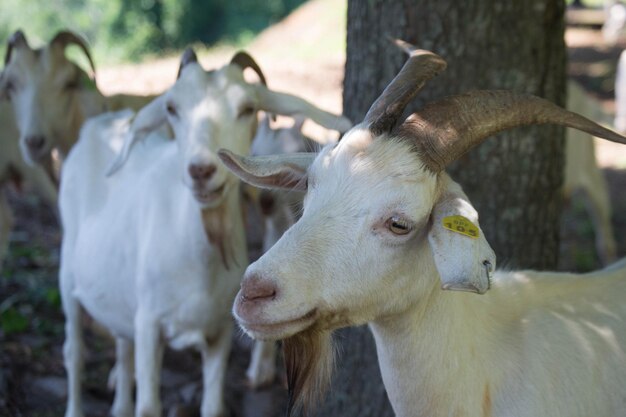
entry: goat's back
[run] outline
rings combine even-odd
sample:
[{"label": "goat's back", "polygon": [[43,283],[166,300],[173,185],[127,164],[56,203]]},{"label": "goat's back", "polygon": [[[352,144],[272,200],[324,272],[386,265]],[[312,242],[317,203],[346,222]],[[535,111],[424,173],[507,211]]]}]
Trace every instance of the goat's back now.
[{"label": "goat's back", "polygon": [[[516,284],[506,290],[514,294],[507,306],[513,319],[507,326],[509,348],[502,352],[501,368],[507,363],[519,363],[518,374],[505,375],[503,386],[510,396],[499,397],[501,410],[508,410],[512,415],[529,416],[543,415],[564,416],[626,416],[626,324],[626,258],[602,271],[582,275],[555,273],[524,272],[511,274],[511,280],[525,281],[520,287]],[[515,310],[522,313],[516,317]]]}]

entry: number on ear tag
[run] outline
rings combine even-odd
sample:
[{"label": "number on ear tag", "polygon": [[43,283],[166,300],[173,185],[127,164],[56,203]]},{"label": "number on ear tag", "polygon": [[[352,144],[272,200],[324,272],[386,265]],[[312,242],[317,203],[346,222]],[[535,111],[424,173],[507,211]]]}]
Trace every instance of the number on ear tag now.
[{"label": "number on ear tag", "polygon": [[442,223],[445,228],[454,232],[473,238],[478,238],[480,234],[477,226],[475,225],[468,219],[463,216],[457,215],[450,216],[442,218]]}]

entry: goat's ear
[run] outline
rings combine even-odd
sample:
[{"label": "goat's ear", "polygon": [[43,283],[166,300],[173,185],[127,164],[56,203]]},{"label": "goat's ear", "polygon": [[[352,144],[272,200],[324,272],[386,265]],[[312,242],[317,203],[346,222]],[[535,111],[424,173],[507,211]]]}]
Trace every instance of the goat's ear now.
[{"label": "goat's ear", "polygon": [[159,128],[167,121],[165,106],[165,95],[161,95],[140,110],[135,117],[124,139],[124,142],[121,150],[105,174],[110,177],[123,166],[127,159],[134,144],[139,140],[144,138],[145,136]]},{"label": "goat's ear", "polygon": [[428,237],[437,269],[441,278],[442,288],[448,290],[465,291],[483,294],[490,288],[490,277],[496,266],[496,258],[494,252],[488,243],[478,223],[478,213],[471,204],[459,185],[443,174],[441,178],[443,182],[443,189],[440,197],[435,205],[431,214],[431,223]]},{"label": "goat's ear", "polygon": [[286,115],[292,115],[299,114],[311,119],[316,123],[328,129],[333,129],[345,134],[352,126],[352,122],[344,116],[338,116],[320,109],[307,101],[298,97],[289,94],[276,92],[270,90],[264,86],[260,84],[256,85],[259,102],[259,109],[271,113]]},{"label": "goat's ear", "polygon": [[225,149],[221,149],[218,154],[225,166],[244,181],[250,184],[261,188],[306,191],[307,187],[307,172],[308,168],[315,158],[316,153],[295,153],[267,156],[262,156],[246,157],[237,155]]},{"label": "goat's ear", "polygon": [[194,50],[190,47],[188,47],[183,53],[181,57],[177,74],[177,79],[179,79],[183,71],[183,70],[188,64],[193,63],[198,63],[198,59],[196,54]]}]

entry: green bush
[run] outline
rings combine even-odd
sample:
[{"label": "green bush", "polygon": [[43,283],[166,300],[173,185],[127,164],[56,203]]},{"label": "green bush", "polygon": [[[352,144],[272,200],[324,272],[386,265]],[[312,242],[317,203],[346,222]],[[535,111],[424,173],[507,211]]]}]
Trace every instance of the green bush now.
[{"label": "green bush", "polygon": [[[200,42],[210,45],[222,41],[239,44],[273,23],[278,21],[305,0],[90,0],[86,2],[82,0],[21,0],[0,2],[0,39],[6,40],[17,28],[24,30],[31,46],[38,46],[50,39],[56,31],[65,28],[76,31],[87,38],[99,62],[113,62],[123,60],[137,60],[146,55],[182,48],[189,44]],[[1,42],[0,53],[4,54],[5,42]]]}]

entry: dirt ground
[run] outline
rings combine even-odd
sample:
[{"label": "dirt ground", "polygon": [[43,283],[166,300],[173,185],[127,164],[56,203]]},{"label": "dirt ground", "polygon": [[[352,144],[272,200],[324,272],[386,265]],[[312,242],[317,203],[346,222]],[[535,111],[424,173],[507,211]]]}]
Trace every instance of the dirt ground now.
[{"label": "dirt ground", "polygon": [[[66,393],[65,375],[62,364],[63,323],[57,286],[60,234],[54,212],[31,194],[9,191],[10,202],[18,220],[11,238],[10,253],[0,277],[0,311],[4,323],[10,323],[12,327],[0,334],[0,416],[54,417],[63,415]],[[298,59],[272,51],[272,45],[281,44],[277,40],[292,39],[303,26],[304,18],[315,10],[309,9],[296,14],[260,36],[250,49],[264,70],[271,88],[296,93],[321,106],[337,112],[341,111],[341,88],[344,54],[333,52],[324,57],[317,56]],[[567,39],[570,60],[569,71],[571,76],[585,86],[589,93],[601,100],[607,111],[614,112],[613,89],[616,63],[622,48],[604,46],[596,26],[568,28]],[[283,380],[280,376],[272,386],[256,392],[246,388],[244,374],[249,358],[251,340],[238,333],[234,338],[225,391],[229,417],[276,416],[283,415],[286,397]],[[195,416],[199,402],[200,377],[199,358],[195,353],[167,351],[164,362],[162,397],[167,416]],[[562,224],[561,269],[585,271],[600,266],[593,244],[593,230],[581,196],[576,195],[566,207]],[[177,57],[141,65],[106,68],[99,73],[99,85],[107,93],[122,91],[147,94],[160,92],[175,79]],[[84,384],[86,415],[98,417],[107,415],[112,399],[106,380],[114,358],[112,346],[108,339],[87,331],[86,379]],[[614,213],[626,213],[626,174],[622,168],[626,167],[626,153],[615,145],[602,142],[597,144],[598,158],[609,185]],[[620,256],[626,252],[626,219],[618,215],[613,218]],[[226,49],[210,55],[200,55],[205,68],[225,63],[233,51]],[[252,229],[251,258],[259,252],[259,230]],[[308,133],[323,140],[325,133],[308,126]],[[338,30],[343,31],[341,22],[330,22]],[[310,7],[317,7],[323,1],[315,1]]]}]

